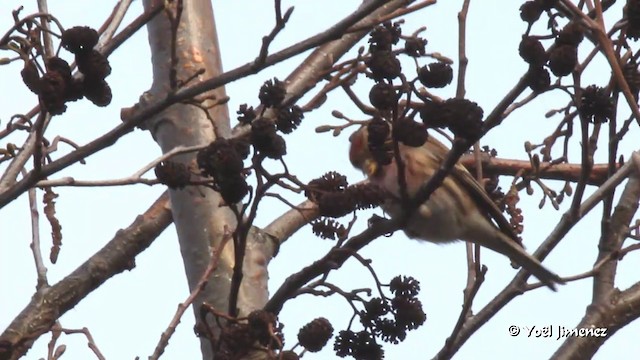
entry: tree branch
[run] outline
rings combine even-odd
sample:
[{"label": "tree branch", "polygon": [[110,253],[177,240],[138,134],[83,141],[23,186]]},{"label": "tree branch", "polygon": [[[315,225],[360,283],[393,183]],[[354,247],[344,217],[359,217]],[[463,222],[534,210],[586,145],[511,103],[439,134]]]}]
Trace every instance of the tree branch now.
[{"label": "tree branch", "polygon": [[[563,215],[560,221],[545,240],[534,253],[533,256],[541,260],[545,258],[549,253],[578,221],[594,208],[597,204],[623,181],[628,178],[630,173],[635,170],[636,167],[634,158],[640,156],[636,151],[630,160],[614,175],[601,186],[589,197],[581,204],[579,211],[580,217],[577,218],[570,216],[570,210]],[[446,358],[445,354],[449,354],[453,355],[476,331],[512,300],[516,297],[522,294],[525,287],[526,281],[530,275],[523,270],[520,270],[511,282],[474,316],[467,320],[455,339],[438,353],[435,357],[437,359]]]},{"label": "tree branch", "polygon": [[[605,329],[607,336],[575,336],[567,337],[563,344],[550,359],[580,359],[591,358],[605,342],[617,331],[640,316],[640,282],[621,292],[613,287],[614,276],[617,268],[617,258],[604,265],[594,277],[594,296],[591,304],[587,306],[585,315],[575,329],[592,329],[596,328]],[[598,259],[607,256],[612,252],[619,251],[628,233],[629,225],[637,211],[640,198],[640,179],[638,178],[639,168],[635,167],[624,189],[619,202],[611,217],[609,234],[613,248],[601,248]],[[640,164],[640,156],[636,153],[633,160]]]},{"label": "tree branch", "polygon": [[38,290],[23,311],[17,316],[0,336],[0,359],[17,359],[24,355],[38,337],[51,329],[57,319],[80,302],[86,296],[113,276],[126,270],[132,270],[135,266],[134,258],[147,248],[171,223],[171,211],[166,206],[169,194],[164,193],[145,213],[137,217],[130,226],[117,232],[114,238],[73,272],[57,283],[49,287]]}]

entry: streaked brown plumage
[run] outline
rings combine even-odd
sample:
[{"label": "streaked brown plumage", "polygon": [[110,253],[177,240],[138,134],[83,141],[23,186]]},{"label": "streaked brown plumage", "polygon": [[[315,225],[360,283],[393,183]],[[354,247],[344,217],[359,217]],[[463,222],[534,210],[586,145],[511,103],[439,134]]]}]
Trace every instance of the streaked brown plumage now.
[{"label": "streaked brown plumage", "polygon": [[[478,244],[505,255],[528,271],[550,288],[555,290],[555,283],[563,283],[559,276],[546,269],[541,263],[526,252],[501,212],[474,178],[462,165],[456,164],[451,173],[425,203],[420,206],[412,216],[404,230],[408,237],[438,243],[444,243],[462,240]],[[401,216],[403,212],[397,166],[395,161],[381,167],[373,158],[369,150],[367,128],[364,126],[351,135],[350,160],[355,167],[361,169],[368,177],[370,181],[377,184],[389,192],[394,198],[386,202],[381,208],[391,217]],[[430,137],[422,147],[411,147],[399,144],[401,158],[405,167],[405,175],[408,196],[413,197],[419,190],[435,173],[447,155],[448,149],[435,138]]]}]

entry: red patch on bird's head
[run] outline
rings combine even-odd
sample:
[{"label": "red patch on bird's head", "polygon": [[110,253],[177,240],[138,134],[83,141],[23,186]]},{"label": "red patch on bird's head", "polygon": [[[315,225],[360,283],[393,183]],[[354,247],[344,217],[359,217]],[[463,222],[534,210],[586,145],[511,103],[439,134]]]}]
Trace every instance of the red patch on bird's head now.
[{"label": "red patch on bird's head", "polygon": [[349,158],[353,166],[361,170],[364,162],[367,157],[368,151],[368,144],[366,128],[362,127],[352,134],[349,138],[350,143]]}]

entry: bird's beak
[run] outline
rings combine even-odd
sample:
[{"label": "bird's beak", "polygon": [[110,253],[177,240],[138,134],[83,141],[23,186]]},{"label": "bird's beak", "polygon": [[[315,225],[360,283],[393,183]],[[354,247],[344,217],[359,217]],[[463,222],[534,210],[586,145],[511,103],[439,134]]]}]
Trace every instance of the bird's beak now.
[{"label": "bird's beak", "polygon": [[363,164],[362,168],[366,175],[370,177],[374,175],[378,171],[379,167],[377,162],[375,160],[371,159],[366,159]]}]

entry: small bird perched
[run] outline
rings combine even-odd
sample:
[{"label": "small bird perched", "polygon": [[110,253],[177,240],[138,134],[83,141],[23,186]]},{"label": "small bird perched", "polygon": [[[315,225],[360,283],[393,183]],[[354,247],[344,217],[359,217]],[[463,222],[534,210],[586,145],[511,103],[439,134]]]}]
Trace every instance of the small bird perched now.
[{"label": "small bird perched", "polygon": [[[408,237],[441,244],[461,240],[478,244],[505,255],[532,274],[554,291],[556,283],[564,283],[559,276],[545,268],[538,260],[527,253],[499,209],[476,180],[459,162],[435,192],[412,214],[403,230]],[[381,164],[372,153],[368,127],[364,126],[351,135],[350,160],[353,166],[363,171],[372,183],[376,184],[389,193],[392,197],[382,205],[383,210],[393,218],[403,215],[403,204],[397,164],[393,155],[386,165]],[[414,147],[398,142],[400,157],[405,169],[406,193],[410,200],[436,172],[446,157],[449,150],[441,142],[429,136],[422,146]],[[500,228],[492,221],[496,221]]]}]

